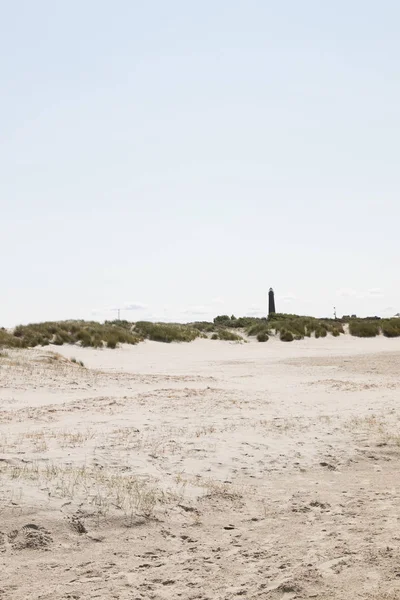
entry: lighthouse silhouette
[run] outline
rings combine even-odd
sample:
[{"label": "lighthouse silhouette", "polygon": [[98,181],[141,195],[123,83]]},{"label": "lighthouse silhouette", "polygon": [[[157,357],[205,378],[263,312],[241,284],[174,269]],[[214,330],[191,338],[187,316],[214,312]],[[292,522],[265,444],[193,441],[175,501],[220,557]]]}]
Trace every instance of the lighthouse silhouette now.
[{"label": "lighthouse silhouette", "polygon": [[273,288],[270,288],[269,291],[269,307],[268,314],[270,315],[275,314],[276,310],[275,309],[275,305],[274,292]]}]

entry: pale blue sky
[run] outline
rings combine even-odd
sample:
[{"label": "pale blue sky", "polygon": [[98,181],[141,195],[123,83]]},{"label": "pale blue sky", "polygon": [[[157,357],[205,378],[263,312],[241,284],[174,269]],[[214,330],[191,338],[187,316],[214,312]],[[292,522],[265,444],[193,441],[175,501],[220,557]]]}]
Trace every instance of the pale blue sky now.
[{"label": "pale blue sky", "polygon": [[269,286],[276,288],[278,310],[319,315],[331,314],[335,304],[339,313],[390,314],[400,311],[399,245],[400,7],[398,1],[346,0],[281,0],[145,0],[0,0],[0,116],[1,298],[0,326],[46,319],[112,317],[111,307],[143,307],[122,313],[128,319],[204,319],[220,313],[263,314]]}]

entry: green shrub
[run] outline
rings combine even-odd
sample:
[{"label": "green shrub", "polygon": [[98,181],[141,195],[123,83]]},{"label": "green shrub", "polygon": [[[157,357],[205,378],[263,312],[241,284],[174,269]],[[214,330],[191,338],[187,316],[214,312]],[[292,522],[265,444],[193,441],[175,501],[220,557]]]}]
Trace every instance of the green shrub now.
[{"label": "green shrub", "polygon": [[243,339],[242,337],[237,334],[232,332],[227,329],[219,328],[218,331],[218,336],[220,340],[229,341],[242,341]]},{"label": "green shrub", "polygon": [[268,335],[270,334],[270,331],[265,321],[257,321],[259,322],[254,322],[248,327],[246,331],[249,336],[256,336],[261,333],[264,333]]},{"label": "green shrub", "polygon": [[393,320],[389,320],[382,322],[382,332],[385,337],[393,338],[395,337],[399,337],[400,335],[400,319],[391,319]]},{"label": "green shrub", "polygon": [[92,338],[89,332],[85,330],[81,330],[77,335],[77,340],[79,340],[83,348],[84,347],[91,347],[92,345]]},{"label": "green shrub", "polygon": [[3,328],[0,328],[0,349],[3,347],[11,348],[15,348],[22,347],[22,345],[21,340],[10,333]]},{"label": "green shrub", "polygon": [[327,332],[326,328],[322,327],[323,326],[318,326],[315,331],[315,336],[316,338],[325,337],[327,336]]},{"label": "green shrub", "polygon": [[199,330],[187,325],[164,323],[154,323],[142,321],[135,324],[134,331],[143,337],[150,340],[167,343],[176,342],[191,342],[202,334]]},{"label": "green shrub", "polygon": [[[54,345],[61,346],[64,344],[64,341],[61,336],[57,334],[54,339],[53,342]],[[34,345],[40,345],[40,342],[38,342],[38,343]]]},{"label": "green shrub", "polygon": [[118,343],[116,338],[109,338],[107,341],[106,346],[107,344],[107,348],[111,349],[115,349],[116,348]]},{"label": "green shrub", "polygon": [[215,331],[215,326],[213,323],[209,322],[195,322],[190,324],[189,325],[189,326],[200,331],[201,332],[211,333],[211,332]]},{"label": "green shrub", "polygon": [[[100,334],[96,333],[95,333],[92,338],[92,346],[95,348],[102,348],[104,344],[103,345],[103,341],[101,338]],[[107,336],[108,338],[108,335]]]},{"label": "green shrub", "polygon": [[214,324],[220,326],[224,326],[229,327],[231,323],[231,318],[227,315],[220,315],[214,318]]},{"label": "green shrub", "polygon": [[214,333],[213,335],[212,333],[211,340],[218,340],[219,338],[218,334],[217,333]]},{"label": "green shrub", "polygon": [[349,322],[349,331],[352,336],[360,337],[365,338],[375,337],[380,334],[380,330],[378,322],[367,321],[359,320],[354,320]]},{"label": "green shrub", "polygon": [[257,334],[257,338],[258,342],[267,342],[269,339],[269,337],[266,331],[265,331]]},{"label": "green shrub", "polygon": [[294,339],[294,337],[292,333],[288,331],[282,330],[280,333],[280,340],[283,341],[288,342],[292,342]]},{"label": "green shrub", "polygon": [[26,347],[43,346],[52,343],[57,345],[68,344],[75,344],[79,342],[83,347],[102,347],[104,342],[110,337],[116,338],[118,342],[122,343],[135,344],[142,340],[137,334],[132,333],[131,329],[131,325],[124,321],[100,323],[92,321],[91,322],[81,321],[62,321],[60,322],[47,322],[16,327],[13,333],[13,337],[15,341],[14,346]]}]

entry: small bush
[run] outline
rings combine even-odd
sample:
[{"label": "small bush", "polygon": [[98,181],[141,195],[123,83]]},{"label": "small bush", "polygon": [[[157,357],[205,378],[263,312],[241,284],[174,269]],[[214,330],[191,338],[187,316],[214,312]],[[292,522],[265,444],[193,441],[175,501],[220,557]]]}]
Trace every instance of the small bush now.
[{"label": "small bush", "polygon": [[395,319],[391,320],[385,321],[382,324],[382,332],[385,337],[393,338],[395,337],[399,337],[400,335],[400,319]]},{"label": "small bush", "polygon": [[252,323],[247,329],[247,334],[250,336],[256,336],[261,333],[264,333],[268,335],[270,334],[270,330],[268,328],[265,321],[260,321],[258,322]]},{"label": "small bush", "polygon": [[13,343],[10,339],[7,344],[16,347],[27,347],[43,346],[53,343],[57,345],[79,343],[85,347],[102,347],[104,342],[110,337],[116,338],[119,343],[137,344],[142,339],[131,331],[132,325],[125,321],[109,322],[102,324],[98,322],[76,321],[63,321],[59,322],[47,322],[16,327],[13,333]]},{"label": "small bush", "polygon": [[214,318],[214,324],[220,326],[224,326],[229,327],[231,323],[231,318],[227,315],[220,315]]},{"label": "small bush", "polygon": [[327,331],[324,327],[320,326],[318,326],[315,331],[315,336],[316,338],[325,337],[327,336]]},{"label": "small bush", "polygon": [[202,334],[199,330],[187,325],[174,324],[168,323],[154,323],[142,321],[135,324],[134,331],[141,335],[141,336],[150,340],[167,343],[176,342],[191,342]]},{"label": "small bush", "polygon": [[116,338],[109,338],[107,341],[106,346],[107,344],[107,348],[111,349],[115,349],[117,347],[117,343],[118,343]]},{"label": "small bush", "polygon": [[270,339],[269,338],[268,334],[265,331],[263,332],[258,333],[257,338],[258,342],[266,342]]},{"label": "small bush", "polygon": [[214,333],[213,335],[212,333],[211,340],[218,340],[219,338],[218,334],[217,333]]},{"label": "small bush", "polygon": [[243,339],[242,337],[237,334],[232,332],[227,329],[218,328],[218,336],[220,340],[229,341],[242,341]]},{"label": "small bush", "polygon": [[288,342],[292,342],[294,339],[294,337],[292,333],[288,331],[282,330],[280,333],[280,340],[283,341]]},{"label": "small bush", "polygon": [[[64,343],[64,341],[61,336],[57,335],[56,335],[53,341],[53,344],[58,346],[62,346]],[[40,342],[36,345],[42,345]]]},{"label": "small bush", "polygon": [[204,321],[205,322],[195,322],[188,325],[195,329],[196,329],[203,333],[203,332],[210,333],[215,331],[215,326],[213,323]]},{"label": "small bush", "polygon": [[349,327],[349,331],[352,336],[360,337],[365,338],[376,337],[380,332],[379,324],[376,322],[365,321],[359,320],[350,321]]},{"label": "small bush", "polygon": [[99,334],[95,334],[92,339],[92,346],[95,348],[102,348],[104,344]]},{"label": "small bush", "polygon": [[84,347],[91,347],[92,345],[92,338],[89,332],[84,330],[80,332],[79,332],[77,336],[77,338],[80,342],[83,348]]}]

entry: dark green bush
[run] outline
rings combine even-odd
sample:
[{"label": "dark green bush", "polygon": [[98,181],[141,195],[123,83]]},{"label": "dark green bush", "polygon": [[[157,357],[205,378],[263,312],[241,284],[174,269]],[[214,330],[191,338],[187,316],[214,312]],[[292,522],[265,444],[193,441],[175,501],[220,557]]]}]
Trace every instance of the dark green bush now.
[{"label": "dark green bush", "polygon": [[166,343],[177,342],[188,342],[192,341],[201,335],[200,331],[189,326],[185,325],[166,323],[154,323],[142,321],[135,324],[134,331],[143,337],[152,340]]},{"label": "dark green bush", "polygon": [[400,319],[394,319],[390,320],[384,321],[382,323],[382,332],[385,337],[387,337],[391,338],[398,337],[400,336]]},{"label": "dark green bush", "polygon": [[380,330],[379,323],[375,322],[359,320],[354,320],[349,322],[349,331],[352,336],[360,337],[365,338],[375,337],[380,334]]},{"label": "dark green bush", "polygon": [[117,347],[117,343],[118,343],[116,338],[109,338],[107,341],[106,346],[107,344],[107,348],[111,349],[115,349]]},{"label": "dark green bush", "polygon": [[316,338],[325,337],[327,336],[327,329],[321,326],[317,326],[317,327],[315,330],[315,336]]},{"label": "dark green bush", "polygon": [[200,331],[201,332],[210,333],[215,331],[215,326],[213,323],[204,321],[205,322],[197,322],[191,323],[187,326],[189,326]]},{"label": "dark green bush", "polygon": [[9,333],[4,329],[0,329],[0,350],[2,347],[15,348],[22,347],[22,343],[20,339]]},{"label": "dark green bush", "polygon": [[281,329],[280,336],[280,340],[283,341],[288,342],[292,342],[294,339],[294,337],[292,333],[288,331],[282,330]]},{"label": "dark green bush", "polygon": [[219,338],[218,334],[217,333],[214,333],[213,335],[212,333],[211,340],[218,340]]},{"label": "dark green bush", "polygon": [[220,340],[229,341],[242,341],[243,339],[242,337],[237,334],[232,332],[227,329],[219,328],[218,331],[218,336]]},{"label": "dark green bush", "polygon": [[256,336],[261,333],[264,333],[268,335],[270,334],[270,331],[265,321],[257,321],[259,322],[254,322],[248,327],[246,331],[249,336]]},{"label": "dark green bush", "polygon": [[269,337],[266,331],[265,331],[257,334],[257,338],[258,342],[267,342],[269,339]]},{"label": "dark green bush", "polygon": [[229,327],[231,324],[231,318],[227,315],[220,315],[214,318],[214,324],[220,326],[224,326]]},{"label": "dark green bush", "polygon": [[83,347],[102,347],[109,337],[115,337],[119,343],[137,344],[141,339],[139,336],[131,332],[127,322],[121,321],[121,325],[110,322],[102,324],[97,322],[73,321],[64,321],[60,322],[47,322],[16,327],[13,334],[16,346],[26,347],[43,346],[52,343],[57,345],[68,344],[75,344],[79,342]]}]

